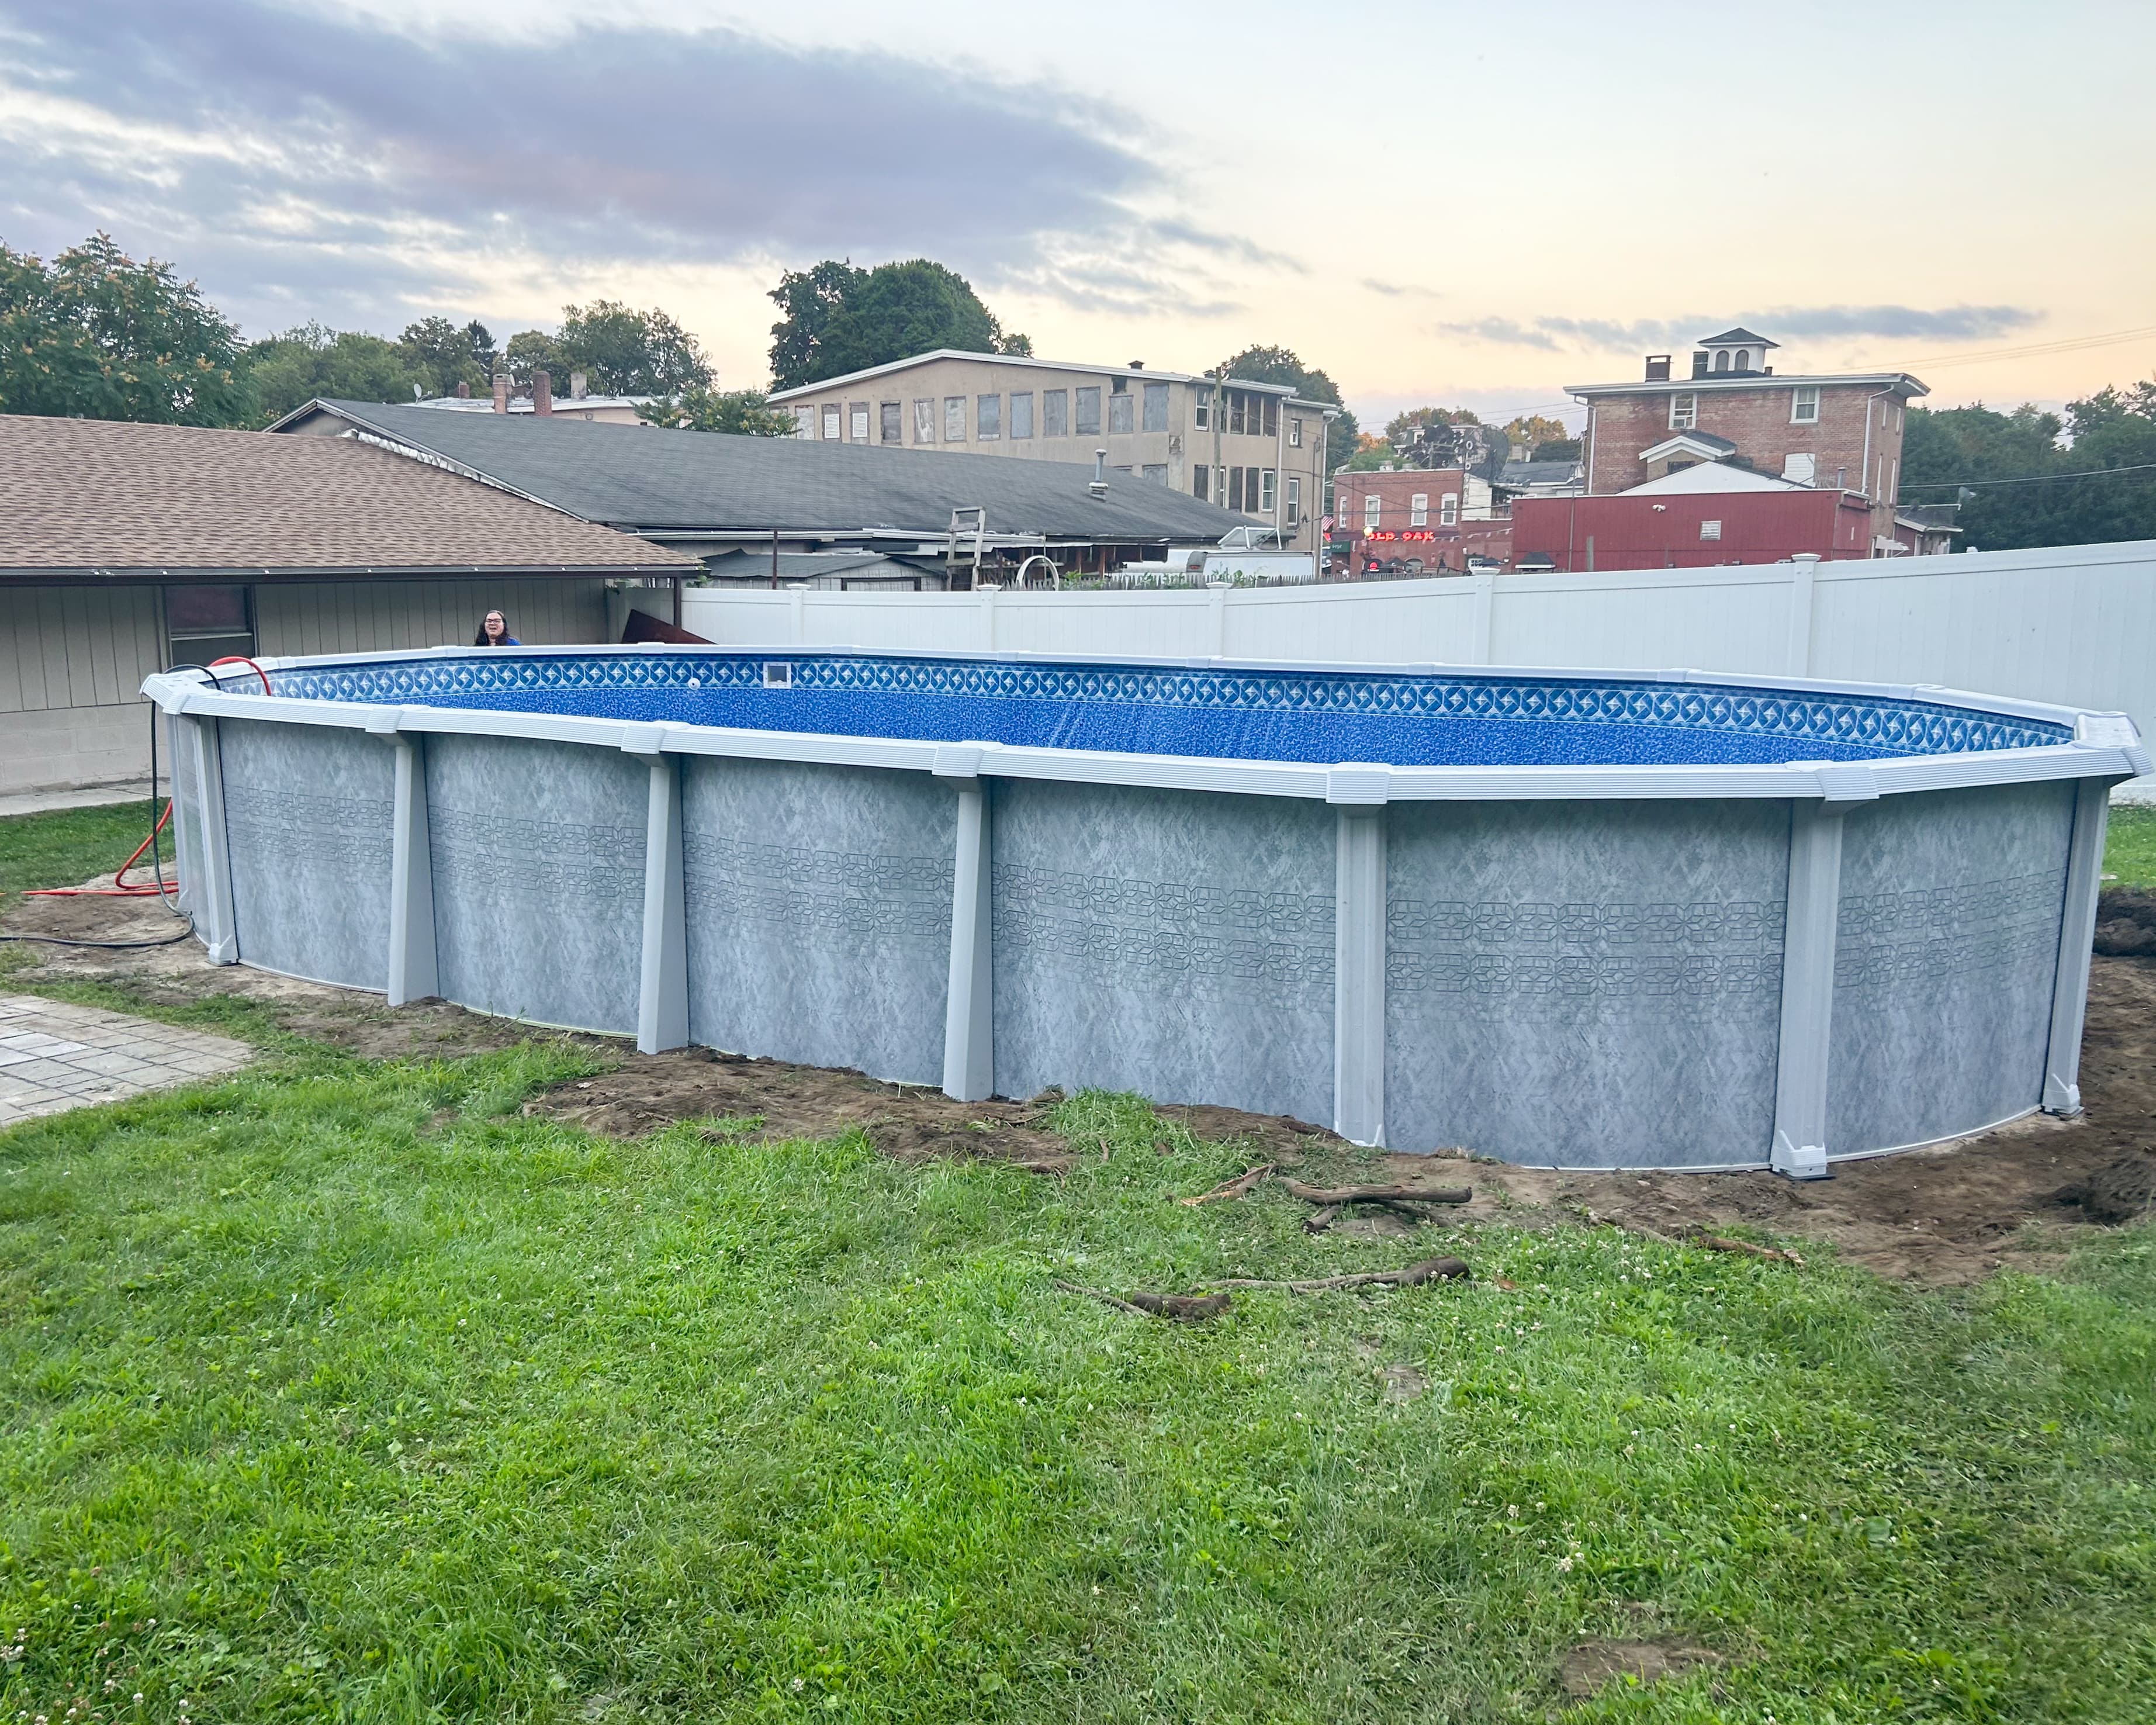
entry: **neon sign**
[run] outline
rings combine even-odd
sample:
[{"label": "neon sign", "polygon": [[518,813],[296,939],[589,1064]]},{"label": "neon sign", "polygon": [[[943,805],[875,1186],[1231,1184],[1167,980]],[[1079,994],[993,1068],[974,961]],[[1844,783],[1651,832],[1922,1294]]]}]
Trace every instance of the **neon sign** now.
[{"label": "neon sign", "polygon": [[1435,542],[1437,536],[1434,531],[1424,529],[1382,530],[1368,532],[1364,536],[1368,541],[1387,542]]}]

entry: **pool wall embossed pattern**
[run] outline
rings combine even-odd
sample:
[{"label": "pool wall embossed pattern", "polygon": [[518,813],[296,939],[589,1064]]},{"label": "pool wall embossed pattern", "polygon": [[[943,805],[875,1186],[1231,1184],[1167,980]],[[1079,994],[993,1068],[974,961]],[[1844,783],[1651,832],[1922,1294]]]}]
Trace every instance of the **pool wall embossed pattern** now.
[{"label": "pool wall embossed pattern", "polygon": [[1293,1116],[1408,1152],[1455,1145],[1524,1164],[1825,1171],[1828,1162],[1959,1135],[2041,1106],[2071,1113],[2107,788],[2148,768],[2130,720],[1946,691],[1671,673],[1608,674],[672,649],[437,652],[265,662],[271,684],[186,670],[149,680],[172,728],[184,892],[212,957],[556,1024],[829,1065],[974,1097],[1091,1085]]}]

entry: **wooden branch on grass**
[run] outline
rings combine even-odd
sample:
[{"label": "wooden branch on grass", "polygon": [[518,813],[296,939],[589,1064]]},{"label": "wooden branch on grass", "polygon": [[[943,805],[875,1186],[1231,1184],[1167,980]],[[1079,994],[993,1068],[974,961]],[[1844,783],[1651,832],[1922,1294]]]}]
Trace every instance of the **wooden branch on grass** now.
[{"label": "wooden branch on grass", "polygon": [[1465,1204],[1472,1200],[1472,1187],[1430,1189],[1405,1186],[1380,1186],[1322,1189],[1307,1186],[1291,1178],[1284,1178],[1282,1183],[1292,1196],[1317,1205],[1338,1206],[1354,1204]]},{"label": "wooden branch on grass", "polygon": [[1176,1201],[1183,1207],[1196,1207],[1213,1201],[1242,1197],[1274,1171],[1276,1164],[1266,1164],[1250,1170],[1200,1194],[1179,1199]]},{"label": "wooden branch on grass", "polygon": [[1472,1273],[1469,1266],[1456,1257],[1441,1255],[1389,1271],[1368,1272],[1306,1281],[1230,1279],[1210,1281],[1207,1285],[1219,1289],[1254,1289],[1308,1293],[1378,1286],[1414,1286],[1435,1280],[1469,1279]]},{"label": "wooden branch on grass", "polygon": [[1229,1308],[1230,1296],[1224,1292],[1204,1296],[1160,1295],[1145,1291],[1135,1292],[1127,1298],[1056,1278],[1053,1285],[1063,1291],[1093,1298],[1132,1315],[1157,1317],[1184,1322],[1205,1322]]},{"label": "wooden branch on grass", "polygon": [[1785,1262],[1801,1267],[1805,1260],[1794,1250],[1768,1247],[1736,1239],[1709,1234],[1702,1230],[1694,1235],[1692,1243],[1706,1249],[1747,1255],[1767,1260]]},{"label": "wooden branch on grass", "polygon": [[1342,1207],[1338,1205],[1326,1205],[1316,1210],[1306,1218],[1302,1224],[1305,1232],[1314,1235],[1328,1230]]}]

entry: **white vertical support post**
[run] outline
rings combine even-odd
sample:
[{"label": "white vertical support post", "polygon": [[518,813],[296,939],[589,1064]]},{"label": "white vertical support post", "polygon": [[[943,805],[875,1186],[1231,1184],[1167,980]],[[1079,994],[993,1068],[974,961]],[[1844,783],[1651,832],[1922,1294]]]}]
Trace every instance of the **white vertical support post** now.
[{"label": "white vertical support post", "polygon": [[1815,583],[1820,557],[1817,553],[1797,553],[1793,556],[1789,598],[1786,675],[1801,677],[1810,676],[1814,630]]},{"label": "white vertical support post", "polygon": [[167,796],[171,815],[174,901],[182,913],[195,912],[200,887],[186,860],[200,813],[182,793],[182,750],[188,747],[189,722],[167,706],[160,715],[166,729],[165,764],[167,771]]},{"label": "white vertical support post", "polygon": [[236,963],[239,955],[222,777],[218,719],[191,716],[183,721],[190,737],[198,785],[200,848],[204,876],[196,893],[193,910],[198,933],[204,941],[210,963],[221,965]]},{"label": "white vertical support post", "polygon": [[1225,657],[1227,588],[1224,586],[1213,588],[1208,594],[1210,655],[1217,659]]},{"label": "white vertical support post", "polygon": [[2065,1117],[2082,1111],[2078,1071],[2106,834],[2111,781],[2083,778],[2076,788],[2041,1106],[2044,1111]]},{"label": "white vertical support post", "polygon": [[401,735],[393,736],[393,761],[392,871],[387,993],[389,1006],[398,1007],[439,994],[432,886],[431,845],[426,785],[424,745],[420,737]]},{"label": "white vertical support post", "polygon": [[1471,633],[1469,664],[1490,665],[1492,645],[1496,575],[1485,572],[1471,578],[1474,584],[1471,598]]},{"label": "white vertical support post", "polygon": [[655,750],[650,754],[640,981],[637,1043],[639,1052],[653,1054],[686,1045],[689,1040],[685,939],[685,906],[681,783],[678,759]]},{"label": "white vertical support post", "polygon": [[805,603],[807,595],[804,588],[798,586],[788,594],[789,606],[789,643],[796,647],[806,644]]},{"label": "white vertical support post", "polygon": [[977,562],[975,571],[977,598],[980,608],[983,651],[993,653],[998,649],[997,607],[997,593],[991,588],[979,586],[978,580],[978,569]]},{"label": "white vertical support post", "polygon": [[1827,1141],[1828,1073],[1845,805],[1798,802],[1792,804],[1774,1124],[1770,1155],[1773,1170],[1796,1178],[1828,1178]]},{"label": "white vertical support post", "polygon": [[1352,1142],[1375,1147],[1384,1142],[1387,837],[1384,805],[1389,776],[1383,768],[1340,768],[1328,773],[1327,801],[1336,804],[1335,1131]]},{"label": "white vertical support post", "polygon": [[956,1101],[984,1100],[993,1093],[993,973],[991,828],[986,785],[977,773],[983,752],[977,747],[939,747],[934,768],[937,776],[951,781],[957,798],[943,1081],[943,1092]]}]

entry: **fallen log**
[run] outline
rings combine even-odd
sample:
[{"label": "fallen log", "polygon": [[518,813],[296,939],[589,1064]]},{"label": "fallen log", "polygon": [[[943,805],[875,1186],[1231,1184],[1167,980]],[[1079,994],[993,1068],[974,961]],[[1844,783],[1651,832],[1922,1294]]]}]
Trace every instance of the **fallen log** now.
[{"label": "fallen log", "polygon": [[1375,1286],[1414,1286],[1435,1280],[1471,1278],[1471,1266],[1455,1256],[1439,1256],[1392,1271],[1353,1274],[1308,1281],[1288,1281],[1252,1279],[1224,1279],[1208,1281],[1207,1286],[1220,1289],[1270,1290],[1304,1294]]},{"label": "fallen log", "polygon": [[1282,1183],[1292,1196],[1313,1204],[1337,1206],[1353,1204],[1464,1204],[1472,1200],[1473,1188],[1423,1188],[1404,1186],[1381,1186],[1322,1189],[1307,1186],[1291,1178],[1284,1178]]},{"label": "fallen log", "polygon": [[1084,1286],[1058,1278],[1052,1284],[1062,1291],[1095,1299],[1132,1315],[1158,1317],[1183,1322],[1205,1322],[1227,1310],[1233,1302],[1225,1292],[1205,1296],[1162,1295],[1137,1291],[1127,1298],[1101,1290]]},{"label": "fallen log", "polygon": [[1329,1230],[1341,1207],[1337,1205],[1327,1205],[1316,1210],[1305,1219],[1302,1226],[1306,1233],[1315,1235]]},{"label": "fallen log", "polygon": [[1243,1196],[1274,1171],[1276,1164],[1265,1164],[1230,1179],[1201,1194],[1178,1199],[1177,1203],[1184,1207],[1196,1207],[1213,1201]]}]

